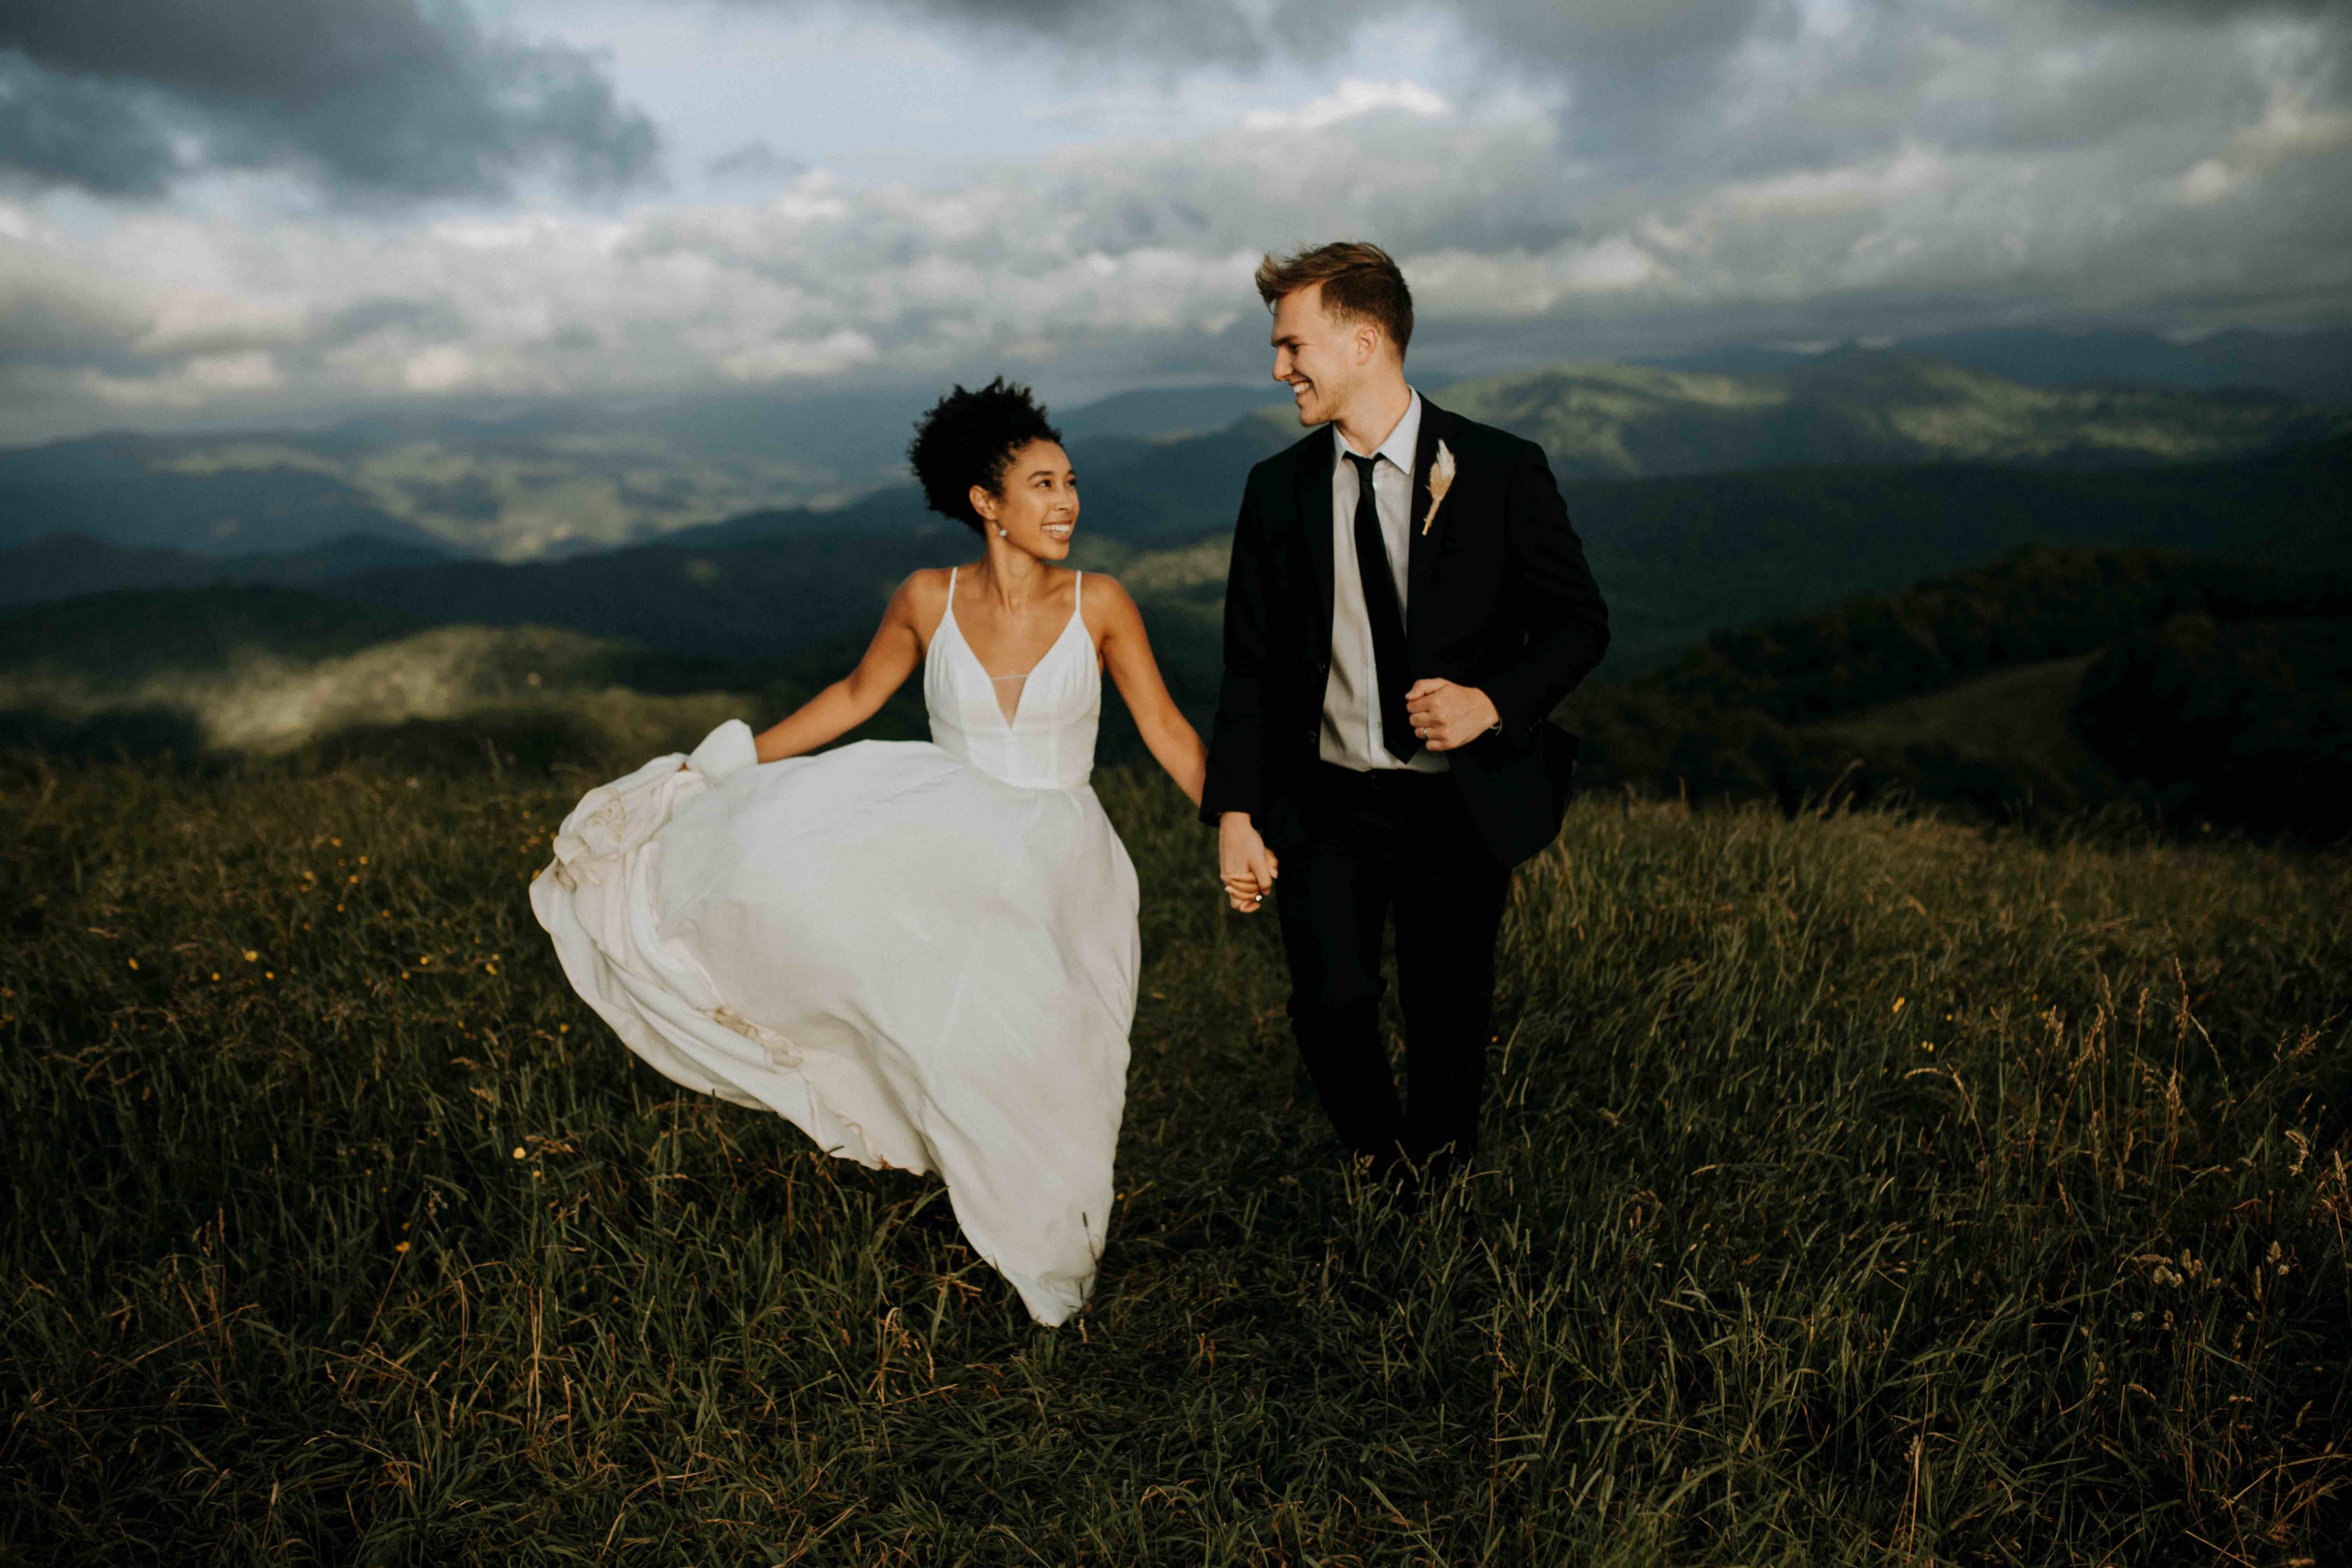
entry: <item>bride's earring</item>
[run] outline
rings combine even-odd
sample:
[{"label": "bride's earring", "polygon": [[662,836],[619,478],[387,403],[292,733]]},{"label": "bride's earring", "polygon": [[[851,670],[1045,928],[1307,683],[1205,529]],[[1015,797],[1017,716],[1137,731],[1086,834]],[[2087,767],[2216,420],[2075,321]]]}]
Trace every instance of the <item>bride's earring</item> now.
[{"label": "bride's earring", "polygon": [[996,525],[995,530],[999,538],[1009,538],[1009,533],[1000,525]]}]

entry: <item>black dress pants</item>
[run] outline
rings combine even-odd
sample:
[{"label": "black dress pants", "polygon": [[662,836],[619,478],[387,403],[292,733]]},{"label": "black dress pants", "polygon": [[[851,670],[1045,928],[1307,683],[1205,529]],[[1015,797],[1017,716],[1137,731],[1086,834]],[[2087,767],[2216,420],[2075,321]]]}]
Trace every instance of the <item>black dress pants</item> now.
[{"label": "black dress pants", "polygon": [[[1305,839],[1281,852],[1276,904],[1292,983],[1288,1012],[1305,1064],[1342,1145],[1385,1172],[1402,1151],[1418,1164],[1466,1159],[1474,1151],[1489,1039],[1496,941],[1511,872],[1484,847],[1448,775],[1353,770],[1325,763],[1303,804]],[[1383,926],[1393,912],[1409,1097],[1401,1103],[1379,1027]]]}]

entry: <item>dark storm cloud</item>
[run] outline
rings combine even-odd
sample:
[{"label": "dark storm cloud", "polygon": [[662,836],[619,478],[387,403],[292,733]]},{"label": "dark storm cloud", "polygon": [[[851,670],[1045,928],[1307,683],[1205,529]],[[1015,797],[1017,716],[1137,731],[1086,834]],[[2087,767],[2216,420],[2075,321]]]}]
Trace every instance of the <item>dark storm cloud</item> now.
[{"label": "dark storm cloud", "polygon": [[[1277,52],[1328,53],[1340,47],[1360,26],[1413,13],[1447,15],[1517,55],[1533,54],[1556,63],[1591,60],[1624,64],[1656,63],[1715,43],[1734,42],[1758,29],[1790,26],[1801,9],[1787,0],[1261,0],[1249,4],[1213,0],[1174,6],[1162,0],[892,0],[900,11],[1019,31],[1066,42],[1121,45],[1138,52],[1163,47],[1186,58],[1208,54],[1257,57]],[[2095,12],[2112,22],[2177,21],[2215,25],[2266,16],[2309,19],[2346,14],[2347,0],[2045,0],[2042,10]],[[804,0],[737,0],[751,7],[805,8]],[[1855,13],[1905,9],[1858,4]]]},{"label": "dark storm cloud", "polygon": [[[1787,13],[1778,0],[892,0],[903,13],[997,33],[1035,37],[1083,51],[1159,57],[1175,64],[1256,65],[1276,56],[1318,61],[1343,51],[1361,27],[1413,15],[1450,16],[1501,65],[1537,64],[1555,73],[1565,66],[1591,70],[1597,90],[1632,89],[1643,77],[1705,75],[1714,59],[1749,33],[1760,16]],[[736,0],[758,8],[808,9],[808,0]]]},{"label": "dark storm cloud", "polygon": [[[1291,4],[1278,3],[1256,16],[1228,0],[1196,0],[1185,5],[1154,4],[1148,0],[1100,5],[1092,0],[898,0],[902,10],[950,22],[1042,37],[1078,48],[1146,54],[1200,63],[1256,64],[1276,49],[1313,54],[1327,52],[1311,30],[1303,34],[1296,26]],[[1337,43],[1348,29],[1347,16],[1363,7],[1341,0],[1326,7],[1330,42]],[[780,0],[743,0],[748,5],[772,5]]]},{"label": "dark storm cloud", "polygon": [[2075,0],[2085,8],[2118,16],[2168,16],[2201,21],[2273,16],[2307,19],[2342,14],[2348,9],[2345,0]]},{"label": "dark storm cloud", "polygon": [[49,74],[18,52],[0,53],[0,166],[47,182],[70,184],[110,194],[152,193],[162,190],[178,170],[179,160],[151,101],[153,94],[121,85]]},{"label": "dark storm cloud", "polygon": [[618,99],[590,57],[575,50],[485,34],[457,5],[423,0],[240,0],[231,19],[220,6],[189,0],[14,0],[0,11],[0,165],[24,178],[112,193],[150,193],[205,167],[303,169],[346,193],[382,196],[498,193],[520,174],[543,172],[583,192],[621,187],[648,175],[658,146],[654,127]]}]

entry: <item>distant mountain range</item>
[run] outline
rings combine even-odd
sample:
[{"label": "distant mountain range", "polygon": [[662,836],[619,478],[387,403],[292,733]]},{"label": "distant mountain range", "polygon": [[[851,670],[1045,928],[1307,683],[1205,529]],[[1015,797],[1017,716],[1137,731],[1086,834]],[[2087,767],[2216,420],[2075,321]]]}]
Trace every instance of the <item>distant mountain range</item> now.
[{"label": "distant mountain range", "polygon": [[1904,350],[1847,350],[1773,371],[1736,375],[1611,365],[1559,365],[1454,384],[1440,399],[1445,407],[1540,442],[1559,476],[1633,477],[1742,470],[1793,464],[1906,464],[1951,462],[2096,466],[2214,459],[2319,438],[2342,423],[2336,413],[2277,393],[2133,386],[2038,387]]},{"label": "distant mountain range", "polygon": [[[1851,350],[1746,375],[1606,364],[1561,365],[1451,384],[1430,395],[1444,407],[1538,440],[1562,482],[1688,476],[1679,496],[1749,494],[1744,476],[1776,468],[1971,465],[2099,470],[2226,459],[2322,441],[2346,427],[2346,413],[2270,392],[2125,386],[2044,389],[1898,350]],[[1247,469],[1301,434],[1287,401],[1208,433],[1154,439],[1112,434],[1070,436],[1084,498],[1083,528],[1131,542],[1185,538],[1229,529]],[[888,532],[941,527],[910,486],[896,486],[836,509],[785,508],[757,512],[667,536],[676,543],[709,546],[776,535],[822,531]]]},{"label": "distant mountain range", "polygon": [[[501,421],[422,416],[362,420],[322,433],[98,436],[0,453],[0,549],[69,531],[110,543],[224,558],[320,550],[362,533],[412,549],[508,560],[556,559],[675,537],[709,542],[792,532],[901,533],[938,525],[901,479],[901,448],[924,394],[862,392],[786,400],[707,398],[646,406],[562,405]],[[2095,352],[2052,334],[1976,334],[1940,360],[1900,350],[1845,350],[1808,358],[1747,350],[1741,369],[1570,364],[1450,384],[1433,393],[1444,405],[1542,440],[1561,477],[1639,477],[1738,471],[1784,465],[1974,462],[2083,467],[2226,458],[2319,439],[2341,423],[2332,405],[2230,384],[2050,384],[2060,367],[2130,361],[2105,338]],[[1246,466],[1298,434],[1281,390],[1267,383],[1137,391],[1067,410],[1059,416],[1080,468],[1091,530],[1133,541],[1226,528]],[[2232,333],[2234,356],[2191,357],[2210,383],[2218,364],[2277,361],[2273,380],[2321,392],[2336,386],[2294,340]],[[2131,349],[2154,363],[2177,348],[2152,339]],[[1970,355],[2013,364],[2015,376],[1959,362]]]},{"label": "distant mountain range", "polygon": [[905,437],[919,402],[913,395],[845,394],[803,402],[706,399],[637,411],[581,402],[499,421],[427,416],[367,419],[318,433],[267,432],[222,435],[107,434],[0,453],[0,546],[69,530],[113,541],[225,555],[290,551],[360,531],[456,554],[524,559],[618,545],[785,499],[804,503],[843,502],[899,479]]},{"label": "distant mountain range", "polygon": [[[2283,335],[2237,329],[2184,343],[2146,331],[2110,329],[2061,330],[2030,328],[1990,328],[1917,336],[1887,346],[1984,371],[2027,385],[2055,386],[2126,383],[2198,389],[2230,387],[2265,390],[2323,404],[2352,405],[2352,327]],[[1698,353],[1633,361],[1639,364],[1689,371],[1747,373],[1784,370],[1823,357],[1823,352],[1734,344]]]},{"label": "distant mountain range", "polygon": [[1989,329],[1927,336],[1906,341],[1904,348],[2035,385],[2052,386],[2100,382],[2131,382],[2193,388],[2236,387],[2273,391],[2315,402],[2352,405],[2352,328],[2287,336],[2236,329],[2184,344],[2142,332],[2102,331],[2065,334],[2024,329]]},{"label": "distant mountain range", "polygon": [[[2158,468],[2042,469],[1960,465],[1795,467],[1643,480],[1570,480],[1563,489],[1612,612],[1612,670],[1630,674],[1655,665],[1706,633],[1811,610],[1851,593],[1891,591],[1927,575],[1972,567],[2018,545],[2136,546],[2200,551],[2292,569],[2352,567],[2352,440],[2259,457]],[[516,565],[446,559],[297,576],[292,557],[275,576],[243,562],[247,584],[309,584],[299,601],[415,625],[546,625],[630,643],[667,656],[751,662],[783,658],[831,644],[845,669],[895,584],[912,570],[970,558],[973,543],[961,530],[822,534],[783,529],[737,537],[714,528],[648,546]],[[1120,574],[1145,606],[1172,685],[1205,702],[1214,685],[1225,545],[1222,533],[1174,547],[1139,544],[1081,529],[1077,563]],[[135,644],[183,613],[140,591],[105,596],[124,643]],[[151,576],[172,559],[85,540],[34,548],[90,563],[120,555]],[[30,550],[0,553],[0,580],[15,580]],[[85,596],[58,607],[67,616],[95,615],[99,601]],[[193,587],[200,558],[178,558]],[[0,625],[35,625],[39,611]]]}]

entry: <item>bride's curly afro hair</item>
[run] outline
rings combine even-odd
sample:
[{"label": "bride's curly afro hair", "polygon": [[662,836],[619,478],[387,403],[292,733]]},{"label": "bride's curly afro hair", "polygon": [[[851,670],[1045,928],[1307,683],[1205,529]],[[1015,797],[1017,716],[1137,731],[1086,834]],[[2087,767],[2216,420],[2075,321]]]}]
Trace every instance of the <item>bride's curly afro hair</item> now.
[{"label": "bride's curly afro hair", "polygon": [[1040,439],[1059,443],[1062,438],[1027,387],[1007,383],[1001,375],[981,389],[968,391],[959,383],[919,420],[906,453],[930,509],[982,533],[984,522],[970,504],[969,490],[976,485],[997,494],[1012,455],[1023,446]]}]

